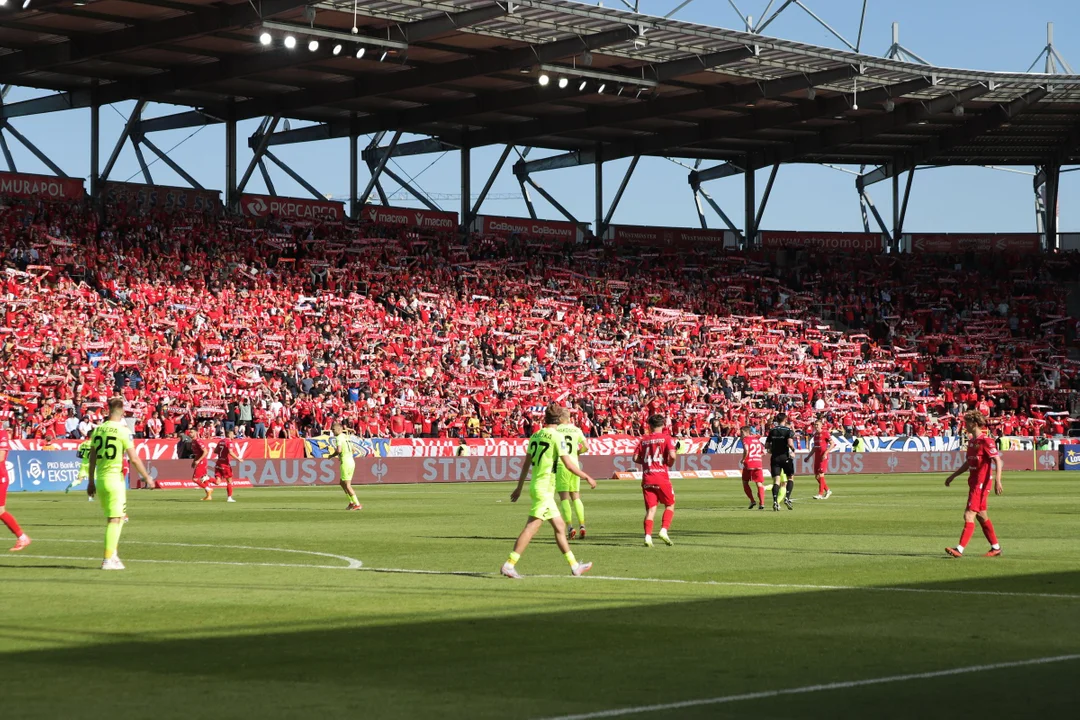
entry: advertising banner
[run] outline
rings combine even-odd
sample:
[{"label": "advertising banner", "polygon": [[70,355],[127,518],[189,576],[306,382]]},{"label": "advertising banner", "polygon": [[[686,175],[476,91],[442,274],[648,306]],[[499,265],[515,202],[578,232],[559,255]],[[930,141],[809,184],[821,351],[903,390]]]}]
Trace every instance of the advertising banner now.
[{"label": "advertising banner", "polygon": [[[336,485],[340,478],[339,460],[313,459],[252,459],[233,462],[234,487],[270,487]],[[147,469],[160,489],[191,489],[199,487],[192,481],[193,468],[190,460],[160,460],[148,462]],[[209,474],[213,477],[214,465],[213,461],[209,465]]]},{"label": "advertising banner", "polygon": [[199,212],[218,212],[222,210],[220,191],[166,186],[150,185],[109,181],[103,184],[106,201],[110,203],[122,202],[138,206],[145,209],[158,209],[166,211],[185,210]]},{"label": "advertising banner", "polygon": [[725,242],[726,231],[710,229],[631,226],[610,226],[606,238],[615,244],[680,245],[721,244]]},{"label": "advertising banner", "polygon": [[959,253],[967,251],[988,252],[1034,253],[1041,250],[1041,236],[1036,233],[1002,234],[986,233],[943,233],[935,234],[921,233],[908,235],[908,246],[911,252],[942,253]]},{"label": "advertising banner", "polygon": [[9,480],[9,491],[40,492],[62,492],[76,479],[80,463],[75,451],[13,451],[8,454],[7,465]]},{"label": "advertising banner", "polygon": [[[275,439],[271,440],[253,439],[236,439],[234,443],[235,452],[243,459],[252,458],[304,458],[304,439]],[[178,453],[178,439],[156,440],[137,439],[133,441],[138,456],[143,460],[154,460],[177,459]],[[45,444],[43,440],[23,440],[11,440],[12,450],[42,450]],[[84,440],[58,440],[51,444],[62,450],[76,450]],[[211,441],[211,449],[216,446],[216,441]]]},{"label": "advertising banner", "polygon": [[767,248],[817,249],[835,251],[868,252],[881,253],[884,247],[883,235],[868,233],[777,231],[761,231],[759,236],[762,247]]},{"label": "advertising banner", "polygon": [[1062,469],[1073,471],[1080,471],[1080,445],[1063,445],[1061,449],[1062,459]]},{"label": "advertising banner", "polygon": [[423,209],[415,209],[370,205],[363,205],[361,216],[363,220],[386,225],[396,225],[414,227],[423,230],[448,231],[455,231],[459,224],[458,214],[454,212],[442,212]]},{"label": "advertising banner", "polygon": [[527,218],[497,217],[493,216],[478,216],[474,227],[476,231],[483,235],[492,235],[506,237],[513,235],[521,235],[539,237],[561,242],[572,241],[579,241],[583,239],[583,233],[580,227],[571,222],[544,220],[534,220]]},{"label": "advertising banner", "polygon": [[341,221],[345,218],[344,203],[335,201],[291,198],[244,194],[240,198],[241,213],[246,216],[260,218],[272,216],[277,219],[311,221]]},{"label": "advertising banner", "polygon": [[85,195],[84,179],[78,178],[67,178],[19,173],[0,172],[0,195],[7,195],[38,200],[61,201],[82,199]]}]

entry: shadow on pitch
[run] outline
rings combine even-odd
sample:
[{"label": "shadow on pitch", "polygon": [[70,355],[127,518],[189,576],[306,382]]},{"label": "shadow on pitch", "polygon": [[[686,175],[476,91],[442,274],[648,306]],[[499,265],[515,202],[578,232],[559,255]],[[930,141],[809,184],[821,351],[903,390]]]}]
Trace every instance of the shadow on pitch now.
[{"label": "shadow on pitch", "polygon": [[[506,605],[491,616],[419,621],[414,615],[464,613],[461,598],[452,605],[443,591],[364,599],[343,598],[341,619],[322,629],[253,629],[244,634],[176,639],[114,639],[78,647],[0,654],[6,713],[12,717],[205,718],[230,717],[287,718],[315,715],[321,718],[531,718],[853,680],[1080,652],[1080,598],[1000,597],[999,592],[1080,594],[1080,571],[910,585],[917,593],[828,590],[729,596],[675,602],[665,601],[665,585],[655,585],[654,601],[611,607],[628,601],[606,581],[565,581],[565,608],[536,612],[537,598],[553,586],[498,580],[474,586],[488,601],[502,594]],[[1076,662],[1029,669],[957,676],[947,680],[830,691],[649,717],[680,718],[773,717],[886,718],[981,716],[1005,717],[1068,716],[1080,699]],[[126,613],[167,612],[177,597],[163,596],[153,606],[104,608],[114,623]],[[302,607],[284,604],[252,611],[253,624],[278,612],[303,624]],[[364,621],[364,601],[392,604],[400,619]],[[41,678],[64,678],[63,691]],[[228,612],[244,613],[242,596]],[[207,634],[204,622],[190,634]],[[762,672],[780,666],[784,673]]]}]

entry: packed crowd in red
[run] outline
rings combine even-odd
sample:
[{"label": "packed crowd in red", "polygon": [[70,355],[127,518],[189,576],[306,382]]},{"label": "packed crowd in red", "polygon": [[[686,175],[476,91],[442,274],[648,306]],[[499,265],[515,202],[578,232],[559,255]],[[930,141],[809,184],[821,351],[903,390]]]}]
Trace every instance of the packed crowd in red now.
[{"label": "packed crowd in red", "polygon": [[563,247],[541,239],[438,235],[387,226],[263,222],[198,214],[147,214],[116,204],[104,221],[81,205],[8,199],[0,210],[0,236],[6,264],[0,411],[18,437],[74,437],[100,419],[107,397],[120,391],[135,409],[137,434],[168,438],[202,423],[260,438],[316,434],[340,417],[361,436],[517,437],[531,432],[549,399],[573,405],[586,433],[641,433],[648,414],[668,413],[675,435],[734,435],[742,424],[761,427],[777,410],[787,410],[799,428],[824,415],[833,427],[867,435],[940,435],[958,432],[957,417],[967,407],[983,409],[1007,435],[1061,434],[1080,411],[1080,364],[1065,357],[1076,336],[1076,321],[1065,318],[1065,281],[1080,277],[1080,257],[1066,256],[968,257],[803,254],[794,264],[790,257],[707,248],[614,248],[595,241]]}]

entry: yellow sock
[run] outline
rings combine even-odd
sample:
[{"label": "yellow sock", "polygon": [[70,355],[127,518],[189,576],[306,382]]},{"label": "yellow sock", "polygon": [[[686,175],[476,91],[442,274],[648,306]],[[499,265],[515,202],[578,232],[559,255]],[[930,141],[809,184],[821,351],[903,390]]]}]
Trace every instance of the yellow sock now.
[{"label": "yellow sock", "polygon": [[567,561],[571,567],[572,567],[578,564],[573,552],[569,551],[564,553],[564,557]]},{"label": "yellow sock", "polygon": [[111,559],[116,553],[123,526],[123,523],[117,523],[109,522],[106,527],[105,540],[105,544],[104,559]]},{"label": "yellow sock", "polygon": [[579,498],[573,501],[574,510],[577,516],[579,525],[583,527],[585,524],[585,512],[583,503]]},{"label": "yellow sock", "polygon": [[520,560],[521,554],[512,551],[509,556],[507,562],[512,566],[516,566],[516,563]]}]

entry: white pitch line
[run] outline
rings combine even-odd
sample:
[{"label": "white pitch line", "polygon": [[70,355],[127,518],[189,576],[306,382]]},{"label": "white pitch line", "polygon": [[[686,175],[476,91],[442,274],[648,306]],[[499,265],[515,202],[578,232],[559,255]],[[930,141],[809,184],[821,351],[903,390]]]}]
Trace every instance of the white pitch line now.
[{"label": "white pitch line", "polygon": [[963,667],[931,672],[909,674],[815,685],[678,702],[625,708],[545,718],[542,720],[593,720],[639,714],[660,712],[697,707],[812,693],[910,681],[931,679],[983,672],[1080,660],[1080,653],[1020,661]]},{"label": "white pitch line", "polygon": [[[362,561],[346,556],[314,551],[290,549],[227,545],[142,541],[126,541],[123,545],[144,545],[197,548],[232,549],[254,551],[288,553],[325,557],[345,562],[347,566],[321,566],[298,564],[251,563],[198,561],[156,560],[131,560],[135,562],[189,563],[196,564],[219,564],[292,567],[306,567],[330,569],[344,569],[348,570],[359,569],[363,567]],[[86,543],[97,544],[100,540],[37,538],[34,542],[51,542]],[[78,558],[56,558],[60,559],[80,559]]]},{"label": "white pitch line", "polygon": [[[355,568],[339,566],[300,564],[278,563],[243,562],[184,560],[145,559],[124,559],[123,563],[148,563],[194,565],[211,565],[253,567],[300,568],[338,570],[346,570]],[[20,553],[17,557],[23,558],[80,561],[87,561],[96,559],[78,556],[38,555],[29,555]]]}]

